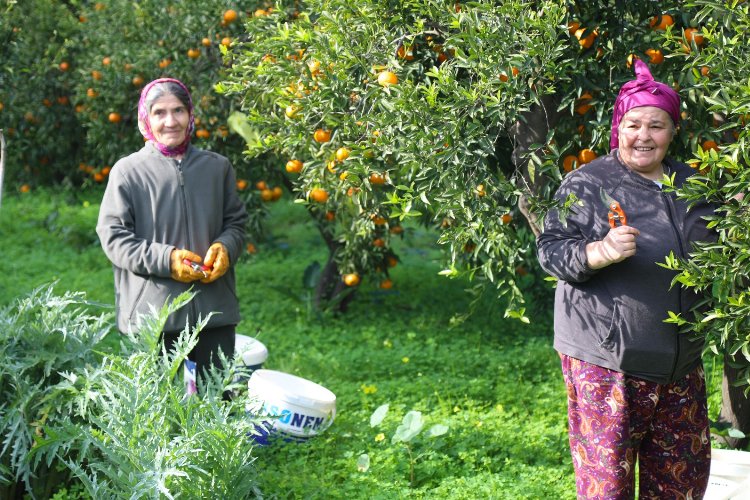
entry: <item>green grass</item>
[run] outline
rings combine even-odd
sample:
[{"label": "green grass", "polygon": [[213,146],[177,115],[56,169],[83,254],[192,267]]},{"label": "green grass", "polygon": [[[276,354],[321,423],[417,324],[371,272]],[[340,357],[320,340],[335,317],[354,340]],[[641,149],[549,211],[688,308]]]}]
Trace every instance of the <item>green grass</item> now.
[{"label": "green grass", "polygon": [[[261,339],[270,352],[264,367],[293,373],[324,385],[337,395],[337,417],[329,430],[304,444],[279,443],[256,449],[261,490],[270,498],[575,498],[574,482],[567,444],[565,391],[552,341],[549,301],[532,304],[531,325],[503,318],[503,307],[490,294],[480,299],[480,307],[468,320],[451,327],[453,317],[467,312],[471,297],[465,292],[468,282],[440,277],[440,249],[435,246],[432,233],[408,226],[404,240],[395,244],[401,263],[391,272],[395,287],[385,292],[365,279],[346,315],[318,315],[310,310],[302,280],[303,270],[313,261],[325,262],[326,250],[302,206],[282,202],[274,205],[271,214],[274,238],[258,245],[259,253],[242,261],[236,269],[243,318],[238,331]],[[99,248],[94,229],[101,192],[73,196],[65,193],[41,192],[5,198],[0,213],[0,238],[7,258],[0,293],[0,306],[42,284],[57,279],[59,290],[83,290],[92,301],[113,304],[111,267]],[[404,445],[390,443],[401,418],[410,410],[422,411],[427,428],[437,423],[449,426],[448,433],[432,439],[420,433],[412,443],[414,482],[410,484],[409,452]],[[391,407],[386,419],[374,429],[369,424],[371,412],[386,403]],[[712,371],[712,414],[718,411],[717,391],[721,372]],[[358,471],[357,460],[365,452],[370,458],[369,470]]]}]

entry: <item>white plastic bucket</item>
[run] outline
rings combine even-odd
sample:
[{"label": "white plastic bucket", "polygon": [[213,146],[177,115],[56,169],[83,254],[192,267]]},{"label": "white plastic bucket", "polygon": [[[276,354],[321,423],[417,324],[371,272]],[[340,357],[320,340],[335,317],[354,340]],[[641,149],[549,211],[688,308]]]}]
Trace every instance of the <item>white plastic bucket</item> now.
[{"label": "white plastic bucket", "polygon": [[244,365],[251,370],[255,370],[261,368],[268,356],[268,351],[265,345],[256,339],[242,334],[235,334],[235,355],[241,357]]},{"label": "white plastic bucket", "polygon": [[254,436],[256,441],[265,445],[271,436],[276,435],[293,441],[304,441],[325,431],[334,421],[336,410],[336,396],[328,389],[316,383],[294,375],[273,370],[259,369],[253,372],[248,382],[248,395],[251,401],[247,406],[247,411],[255,415],[273,417],[258,428],[259,435]]},{"label": "white plastic bucket", "polygon": [[[255,370],[261,368],[268,356],[268,351],[265,345],[256,339],[242,334],[235,334],[235,356],[241,359],[246,368],[250,370]],[[186,359],[183,363],[183,375],[187,394],[191,395],[197,393],[196,367],[196,363]],[[236,382],[240,383],[245,381],[243,379],[237,378]]]},{"label": "white plastic bucket", "polygon": [[704,500],[750,500],[750,452],[734,450],[713,449],[711,453],[711,467],[708,488]]}]

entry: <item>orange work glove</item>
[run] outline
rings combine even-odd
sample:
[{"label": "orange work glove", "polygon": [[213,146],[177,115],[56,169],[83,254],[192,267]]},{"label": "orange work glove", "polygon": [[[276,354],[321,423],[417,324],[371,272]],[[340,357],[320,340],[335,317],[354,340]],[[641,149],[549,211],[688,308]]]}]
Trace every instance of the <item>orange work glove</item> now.
[{"label": "orange work glove", "polygon": [[171,276],[174,280],[185,283],[189,283],[206,277],[209,272],[194,269],[190,264],[186,264],[184,261],[200,263],[202,260],[200,256],[188,250],[182,249],[175,249],[171,252],[170,259],[170,270]]},{"label": "orange work glove", "polygon": [[201,282],[206,283],[210,283],[216,280],[225,274],[229,268],[230,264],[229,254],[225,246],[221,243],[218,242],[211,245],[204,259],[204,266],[211,268],[207,271],[209,276],[202,278]]}]

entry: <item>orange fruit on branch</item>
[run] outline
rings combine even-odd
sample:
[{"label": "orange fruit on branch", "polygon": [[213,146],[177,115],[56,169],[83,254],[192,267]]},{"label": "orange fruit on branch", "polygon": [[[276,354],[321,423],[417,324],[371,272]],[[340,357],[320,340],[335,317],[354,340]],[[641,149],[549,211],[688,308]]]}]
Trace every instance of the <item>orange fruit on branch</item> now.
[{"label": "orange fruit on branch", "polygon": [[596,154],[593,150],[587,148],[581,149],[578,154],[578,159],[579,165],[585,164],[597,158]]},{"label": "orange fruit on branch", "polygon": [[652,64],[661,64],[664,60],[664,56],[661,50],[657,49],[649,48],[645,52],[649,57],[649,62]]},{"label": "orange fruit on branch", "polygon": [[385,176],[382,174],[376,172],[372,172],[369,177],[369,180],[371,184],[376,185],[381,185],[385,184],[386,180]]},{"label": "orange fruit on branch", "polygon": [[358,274],[356,273],[349,273],[344,275],[343,275],[342,279],[346,285],[351,287],[353,286],[357,286],[360,282],[360,278]]},{"label": "orange fruit on branch", "polygon": [[649,23],[650,27],[654,30],[658,30],[665,31],[668,26],[674,25],[674,20],[672,16],[668,14],[655,15],[657,16],[652,17]]},{"label": "orange fruit on branch", "polygon": [[699,29],[691,27],[692,28],[686,28],[684,31],[685,40],[689,43],[694,43],[698,46],[702,46],[705,42],[705,37],[701,33]]},{"label": "orange fruit on branch", "polygon": [[388,71],[383,71],[379,73],[377,80],[379,85],[386,87],[397,84],[398,82],[398,78],[396,74],[392,72]]},{"label": "orange fruit on branch", "polygon": [[563,160],[563,169],[566,173],[570,172],[575,169],[578,164],[578,157],[575,155],[566,155]]},{"label": "orange fruit on branch", "polygon": [[350,151],[347,147],[342,147],[337,150],[335,154],[336,158],[337,161],[342,162],[347,159],[350,155]]},{"label": "orange fruit on branch", "polygon": [[291,159],[286,163],[285,167],[287,172],[292,173],[300,173],[304,165],[303,162],[297,159]]},{"label": "orange fruit on branch", "polygon": [[120,114],[120,113],[115,112],[111,112],[110,114],[109,112],[108,118],[109,122],[113,123],[117,123],[121,122],[122,118]]},{"label": "orange fruit on branch", "polygon": [[325,143],[330,141],[331,137],[331,132],[332,131],[320,128],[315,131],[313,137],[316,142],[321,143]]},{"label": "orange fruit on branch", "polygon": [[310,198],[314,201],[318,203],[325,203],[329,197],[328,193],[325,189],[319,188],[313,188],[310,192]]},{"label": "orange fruit on branch", "polygon": [[235,10],[231,9],[224,11],[222,19],[227,24],[229,24],[235,22],[238,18],[238,14]]}]

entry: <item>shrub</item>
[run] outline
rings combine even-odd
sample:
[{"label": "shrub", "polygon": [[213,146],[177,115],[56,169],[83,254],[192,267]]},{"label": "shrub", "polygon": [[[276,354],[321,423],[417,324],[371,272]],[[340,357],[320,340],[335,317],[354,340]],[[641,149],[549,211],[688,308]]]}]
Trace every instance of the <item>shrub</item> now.
[{"label": "shrub", "polygon": [[101,343],[111,327],[108,314],[95,316],[87,312],[91,307],[81,293],[67,292],[61,296],[54,295],[52,286],[38,288],[0,312],[0,398],[3,402],[0,423],[2,442],[0,449],[0,484],[5,490],[2,496],[11,498],[15,492],[26,491],[47,498],[58,481],[64,481],[67,475],[60,462],[51,460],[43,464],[29,462],[28,455],[43,435],[45,427],[57,425],[62,421],[82,421],[77,416],[78,410],[69,395],[59,389],[59,384],[65,381],[64,373],[73,372],[83,366],[98,364]]},{"label": "shrub", "polygon": [[38,438],[32,456],[35,462],[58,459],[66,465],[92,498],[153,498],[185,496],[191,498],[245,498],[251,494],[256,495],[252,435],[256,421],[245,414],[245,399],[237,397],[229,401],[222,401],[223,392],[231,388],[235,368],[231,360],[225,360],[226,369],[220,373],[215,370],[201,386],[201,396],[188,396],[182,377],[182,362],[197,343],[197,337],[204,323],[182,333],[173,352],[167,353],[160,349],[160,333],[168,315],[188,302],[192,296],[186,292],[152,316],[138,334],[125,336],[119,353],[104,356],[101,362],[64,373],[64,379],[54,388],[68,397],[76,413],[45,427],[43,437]]}]

